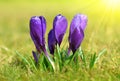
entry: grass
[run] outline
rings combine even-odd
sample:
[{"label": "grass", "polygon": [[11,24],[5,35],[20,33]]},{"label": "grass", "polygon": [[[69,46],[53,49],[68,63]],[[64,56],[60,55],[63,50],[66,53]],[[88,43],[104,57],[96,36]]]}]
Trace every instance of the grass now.
[{"label": "grass", "polygon": [[[58,1],[47,2],[47,0],[42,2],[38,1],[33,2],[32,0],[30,1],[20,1],[18,2],[13,0],[10,2],[4,1],[0,1],[0,13],[0,59],[0,81],[40,81],[57,81],[55,80],[62,81],[115,81],[119,81],[120,79],[120,67],[119,69],[120,63],[120,32],[119,34],[120,26],[119,21],[120,19],[120,15],[119,17],[120,12],[119,10],[107,9],[98,1],[99,2],[94,2],[94,0],[77,1],[72,1],[68,2],[66,1],[56,2]],[[78,62],[81,66],[77,69],[75,64],[66,65],[60,72],[55,72],[45,71],[38,69],[37,70],[34,66],[32,54],[32,50],[36,50],[29,34],[29,20],[31,16],[36,15],[44,15],[47,20],[47,25],[46,40],[47,42],[47,36],[48,32],[52,27],[52,22],[55,16],[60,13],[63,14],[68,19],[68,23],[70,24],[72,17],[77,13],[83,13],[87,15],[88,17],[88,23],[87,27],[85,31],[85,37],[83,42],[81,46],[83,51],[86,58],[86,67],[82,66],[84,65],[83,61]],[[68,45],[67,41],[68,37],[69,25],[68,28],[60,49],[62,50],[62,48],[67,49]],[[94,57],[98,56],[99,57],[99,55],[101,55],[97,62],[93,65],[94,59],[95,61]],[[102,49],[106,49],[106,51],[102,56],[101,54],[99,54]],[[23,59],[25,56],[25,61],[27,58],[27,64]],[[16,54],[16,50],[20,54],[18,55]],[[23,58],[19,56],[19,55],[23,56]],[[90,70],[89,66],[92,67]]]}]

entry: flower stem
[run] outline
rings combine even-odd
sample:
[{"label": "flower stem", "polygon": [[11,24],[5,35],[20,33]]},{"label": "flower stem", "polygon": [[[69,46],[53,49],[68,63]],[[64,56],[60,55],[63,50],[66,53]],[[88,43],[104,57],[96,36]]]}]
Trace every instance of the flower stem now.
[{"label": "flower stem", "polygon": [[47,49],[43,49],[43,53],[44,52],[46,57],[47,57],[53,68],[55,71],[55,67],[54,63],[50,58],[47,51],[45,50]]}]

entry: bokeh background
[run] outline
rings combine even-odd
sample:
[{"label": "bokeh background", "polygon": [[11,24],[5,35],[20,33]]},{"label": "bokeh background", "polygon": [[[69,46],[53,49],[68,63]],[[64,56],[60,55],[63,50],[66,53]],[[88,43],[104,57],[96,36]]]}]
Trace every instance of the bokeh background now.
[{"label": "bokeh background", "polygon": [[[29,21],[32,16],[39,16],[41,15],[45,17],[47,21],[46,43],[47,45],[47,35],[50,29],[52,29],[53,25],[53,20],[56,15],[61,14],[65,16],[68,20],[69,25],[72,19],[75,14],[80,13],[84,14],[88,16],[88,23],[87,27],[85,31],[85,38],[81,46],[84,51],[91,52],[98,52],[103,49],[107,49],[107,53],[105,57],[102,59],[112,66],[117,67],[120,63],[120,54],[119,56],[120,44],[120,6],[113,6],[102,0],[0,0],[0,59],[0,65],[5,64],[8,62],[12,61],[12,58],[14,54],[15,49],[16,50],[23,54],[28,54],[32,55],[30,51],[35,50],[35,49],[34,45],[30,37],[29,32]],[[61,47],[67,48],[68,46],[68,42],[67,42],[69,30],[69,26],[68,27],[68,28]],[[116,63],[117,65],[114,64]]]}]

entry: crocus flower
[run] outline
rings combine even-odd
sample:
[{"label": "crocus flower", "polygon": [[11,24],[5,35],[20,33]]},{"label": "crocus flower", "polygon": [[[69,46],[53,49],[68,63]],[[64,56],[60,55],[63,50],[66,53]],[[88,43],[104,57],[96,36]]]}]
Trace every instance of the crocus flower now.
[{"label": "crocus flower", "polygon": [[52,65],[54,69],[54,65],[49,56],[46,50],[45,45],[45,39],[44,35],[45,37],[46,27],[46,21],[44,17],[42,16],[35,16],[31,18],[30,23],[30,34],[32,39],[34,43],[38,53],[34,52],[33,50],[32,54],[33,52],[33,56],[36,62],[38,62],[38,56],[40,55],[36,55],[39,53],[44,52],[45,55],[48,59]]},{"label": "crocus flower", "polygon": [[[87,23],[87,16],[82,14],[77,14],[77,16],[76,14],[72,20],[70,27],[69,40],[69,51],[72,50],[73,54],[74,54],[77,49],[78,49],[82,42],[84,38],[84,31],[86,27]],[[68,54],[69,56],[69,53]]]},{"label": "crocus flower", "polygon": [[46,21],[44,17],[42,16],[35,16],[31,18],[30,23],[30,34],[33,41],[38,52],[42,52],[40,51],[43,50],[45,47],[45,39],[44,38],[46,30]]},{"label": "crocus flower", "polygon": [[53,29],[49,32],[48,37],[48,46],[51,54],[54,54],[55,45],[57,44],[56,41],[56,40]]},{"label": "crocus flower", "polygon": [[51,54],[52,53],[53,55],[55,47],[57,44],[60,46],[64,35],[66,31],[68,23],[67,24],[67,19],[63,16],[60,14],[56,16],[53,22],[53,29],[49,32],[48,37],[48,46]]}]

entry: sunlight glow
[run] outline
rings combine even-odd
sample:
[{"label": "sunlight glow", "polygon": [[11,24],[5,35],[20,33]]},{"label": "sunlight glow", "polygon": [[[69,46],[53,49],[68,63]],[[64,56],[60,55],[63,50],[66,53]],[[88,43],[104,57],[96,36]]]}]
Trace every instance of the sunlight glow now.
[{"label": "sunlight glow", "polygon": [[118,9],[120,8],[120,0],[102,0],[102,2],[107,8]]}]

